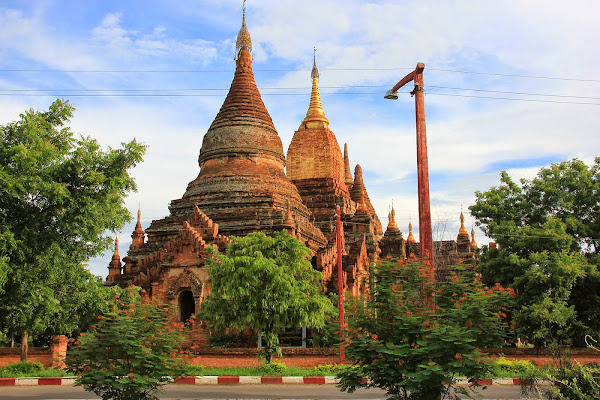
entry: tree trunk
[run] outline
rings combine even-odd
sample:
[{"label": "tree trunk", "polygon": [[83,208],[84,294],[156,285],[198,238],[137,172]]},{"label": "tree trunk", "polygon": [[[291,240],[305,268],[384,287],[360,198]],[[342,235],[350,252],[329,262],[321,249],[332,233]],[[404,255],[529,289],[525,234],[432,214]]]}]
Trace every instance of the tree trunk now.
[{"label": "tree trunk", "polygon": [[15,341],[14,332],[12,332],[11,335],[11,348],[14,348]]},{"label": "tree trunk", "polygon": [[21,340],[21,345],[20,360],[26,362],[28,358],[28,333],[29,332],[25,331],[22,333]]}]

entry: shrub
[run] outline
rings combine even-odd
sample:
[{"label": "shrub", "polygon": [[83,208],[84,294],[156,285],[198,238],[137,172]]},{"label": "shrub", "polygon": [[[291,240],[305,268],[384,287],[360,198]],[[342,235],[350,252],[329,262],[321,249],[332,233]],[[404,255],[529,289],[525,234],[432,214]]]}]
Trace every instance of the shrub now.
[{"label": "shrub", "polygon": [[99,322],[86,334],[82,334],[69,354],[66,361],[69,370],[78,376],[76,383],[106,400],[137,400],[158,399],[153,393],[162,385],[182,375],[184,368],[175,346],[181,341],[181,332],[184,328],[182,324],[167,324],[169,311],[165,306],[138,295],[138,288],[132,286],[123,294],[123,298],[117,295],[112,311],[99,318]]},{"label": "shrub", "polygon": [[267,375],[277,375],[281,374],[286,371],[287,368],[285,364],[276,362],[272,362],[270,363],[266,363],[260,366],[259,369],[262,374]]},{"label": "shrub", "polygon": [[548,394],[548,398],[554,400],[597,400],[600,396],[600,367],[596,364],[583,365],[576,362],[574,363],[569,361],[562,362],[559,368],[551,372],[549,377],[555,381],[555,385],[551,387]]},{"label": "shrub", "polygon": [[[367,297],[349,300],[346,339],[346,359],[359,367],[358,371],[348,370],[337,375],[341,377],[340,388],[351,392],[360,387],[377,387],[385,390],[391,399],[440,399],[449,395],[457,377],[463,376],[474,379],[485,376],[491,367],[478,348],[503,344],[507,332],[506,317],[502,308],[508,301],[511,293],[498,285],[492,288],[484,287],[477,277],[465,272],[450,275],[447,281],[436,284],[431,278],[431,268],[423,264],[385,261],[374,267],[371,281],[376,283]],[[362,380],[362,376],[367,376],[369,381]]]},{"label": "shrub", "polygon": [[491,374],[492,377],[504,378],[513,378],[526,379],[542,377],[542,373],[531,361],[523,360],[508,360],[503,357],[501,357],[492,363]]}]

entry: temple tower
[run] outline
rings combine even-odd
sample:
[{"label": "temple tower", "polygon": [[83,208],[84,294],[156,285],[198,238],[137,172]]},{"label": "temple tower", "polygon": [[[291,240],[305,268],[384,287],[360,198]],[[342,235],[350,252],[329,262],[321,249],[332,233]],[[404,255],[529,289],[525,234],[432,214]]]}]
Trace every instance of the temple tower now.
[{"label": "temple tower", "polygon": [[[259,231],[269,234],[282,229],[294,230],[298,238],[314,250],[323,247],[327,242],[321,231],[310,222],[310,212],[303,203],[297,189],[284,173],[285,159],[280,138],[258,90],[252,70],[252,41],[247,28],[244,9],[242,24],[236,43],[236,69],[230,89],[221,108],[204,137],[198,160],[200,168],[199,176],[188,184],[187,190],[181,199],[173,201],[170,206],[171,220],[180,223],[197,207],[210,218],[219,223],[219,232],[225,235],[243,236],[254,231]],[[146,230],[150,239],[173,234],[174,225],[169,220],[161,224],[154,223]]]},{"label": "temple tower", "polygon": [[296,185],[300,194],[314,216],[316,221],[326,234],[330,233],[329,223],[337,205],[340,206],[343,220],[355,212],[356,207],[350,200],[350,195],[345,180],[345,166],[343,157],[335,135],[329,128],[329,122],[325,115],[321,102],[318,83],[319,75],[315,57],[313,61],[313,67],[311,72],[312,88],[309,106],[306,116],[295,133],[287,152],[287,176]]}]

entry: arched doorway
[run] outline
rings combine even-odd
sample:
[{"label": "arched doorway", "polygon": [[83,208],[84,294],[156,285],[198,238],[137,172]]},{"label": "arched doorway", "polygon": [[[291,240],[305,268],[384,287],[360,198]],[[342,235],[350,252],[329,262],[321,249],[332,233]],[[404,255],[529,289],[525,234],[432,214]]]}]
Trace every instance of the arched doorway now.
[{"label": "arched doorway", "polygon": [[179,315],[179,322],[185,322],[189,320],[189,319],[196,311],[195,303],[193,294],[191,290],[183,290],[179,295],[178,303]]}]

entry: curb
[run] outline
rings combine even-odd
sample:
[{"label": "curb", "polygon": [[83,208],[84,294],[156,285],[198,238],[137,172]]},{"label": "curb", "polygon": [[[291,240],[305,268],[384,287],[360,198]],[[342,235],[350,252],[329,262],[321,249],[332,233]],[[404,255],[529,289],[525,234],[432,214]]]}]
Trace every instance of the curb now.
[{"label": "curb", "polygon": [[[274,376],[188,376],[177,379],[172,383],[177,384],[214,385],[272,384],[335,384],[339,383],[339,379],[334,376],[288,376],[284,377]],[[26,378],[0,378],[0,386],[24,386],[51,385],[74,386],[76,377],[28,377]],[[482,386],[497,385],[521,385],[522,380],[515,378],[499,378],[490,380],[486,379],[479,380],[477,383]],[[466,386],[474,384],[465,378],[460,378],[456,380],[458,386]],[[552,385],[554,382],[543,379],[539,379],[535,382],[541,385]]]}]

